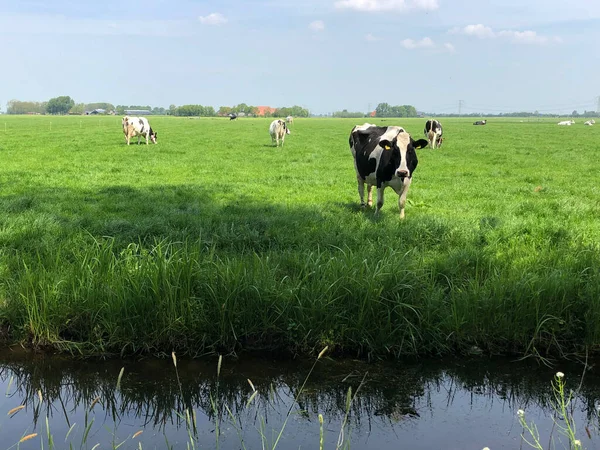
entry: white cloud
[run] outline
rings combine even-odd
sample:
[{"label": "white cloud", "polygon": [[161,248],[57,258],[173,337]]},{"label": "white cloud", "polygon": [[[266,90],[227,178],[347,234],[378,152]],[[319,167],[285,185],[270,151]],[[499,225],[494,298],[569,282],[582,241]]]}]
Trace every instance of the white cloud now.
[{"label": "white cloud", "polygon": [[382,39],[373,35],[369,33],[365,37],[366,41],[371,42],[377,42],[382,40]]},{"label": "white cloud", "polygon": [[462,29],[456,28],[451,31],[457,34],[462,34],[470,36],[474,36],[482,39],[485,38],[491,38],[495,37],[495,34],[491,28],[480,24],[474,25],[467,25]]},{"label": "white cloud", "polygon": [[448,52],[453,53],[456,51],[454,45],[450,43],[444,43],[443,46]]},{"label": "white cloud", "polygon": [[468,25],[462,28],[454,28],[448,31],[451,34],[458,34],[476,37],[480,39],[490,39],[495,38],[506,39],[514,43],[533,44],[543,45],[552,42],[562,42],[561,38],[554,36],[548,36],[538,35],[535,31],[527,30],[523,31],[509,30],[505,30],[495,31],[491,28],[480,24]]},{"label": "white cloud", "polygon": [[337,0],[335,3],[335,7],[339,9],[349,9],[366,12],[377,12],[386,11],[405,12],[415,10],[433,11],[439,8],[438,0]]},{"label": "white cloud", "polygon": [[222,25],[228,22],[227,18],[221,14],[219,13],[212,13],[206,16],[199,16],[198,19],[202,24],[207,25]]},{"label": "white cloud", "polygon": [[423,38],[423,39],[416,41],[412,39],[405,39],[401,41],[401,45],[405,48],[410,50],[414,49],[423,48],[431,48],[435,47],[433,40],[428,37]]},{"label": "white cloud", "polygon": [[308,27],[313,31],[318,32],[324,31],[325,29],[325,23],[321,20],[317,20],[312,22],[311,22]]}]

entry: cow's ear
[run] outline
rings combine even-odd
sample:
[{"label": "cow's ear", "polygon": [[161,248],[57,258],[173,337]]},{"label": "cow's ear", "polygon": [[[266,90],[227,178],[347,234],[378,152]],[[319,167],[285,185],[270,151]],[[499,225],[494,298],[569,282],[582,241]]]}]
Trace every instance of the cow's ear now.
[{"label": "cow's ear", "polygon": [[384,140],[386,139],[379,141],[379,145],[385,150],[391,150],[392,146],[392,143],[388,140]]},{"label": "cow's ear", "polygon": [[417,149],[425,148],[428,144],[428,141],[424,139],[420,139],[416,141],[413,141],[412,143],[414,148]]}]

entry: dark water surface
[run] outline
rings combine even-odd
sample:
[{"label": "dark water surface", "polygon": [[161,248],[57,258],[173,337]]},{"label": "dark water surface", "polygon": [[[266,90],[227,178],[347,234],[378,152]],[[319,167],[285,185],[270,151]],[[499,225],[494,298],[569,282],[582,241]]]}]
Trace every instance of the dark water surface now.
[{"label": "dark water surface", "polygon": [[[5,351],[0,356],[0,380],[2,392],[0,403],[0,448],[10,448],[24,436],[34,433],[38,435],[18,445],[23,449],[49,449],[48,428],[55,448],[96,449],[118,448],[174,449],[194,448],[259,449],[272,447],[290,409],[291,414],[276,448],[284,449],[319,449],[319,414],[323,414],[325,449],[335,449],[346,413],[348,388],[357,394],[350,405],[344,437],[353,449],[508,449],[531,448],[520,442],[522,429],[517,418],[517,410],[525,409],[527,419],[537,425],[544,448],[570,448],[553,424],[551,381],[557,371],[564,371],[568,389],[580,388],[571,406],[583,448],[600,448],[597,411],[600,404],[600,377],[597,367],[590,364],[581,384],[584,365],[558,363],[551,368],[530,361],[518,363],[513,360],[480,358],[371,364],[350,360],[338,361],[321,359],[301,392],[299,392],[313,362],[281,361],[273,359],[223,359],[220,376],[216,378],[217,358],[206,361],[178,360],[178,377],[171,359],[80,361],[53,356],[39,356]],[[186,426],[185,409],[195,411],[195,427]],[[11,416],[7,412],[20,405],[26,406]],[[218,446],[215,424],[218,420],[220,425]],[[253,391],[249,379],[258,392],[249,404]],[[122,367],[124,371],[118,390],[117,381]],[[555,438],[555,447],[549,446],[551,435]]]}]

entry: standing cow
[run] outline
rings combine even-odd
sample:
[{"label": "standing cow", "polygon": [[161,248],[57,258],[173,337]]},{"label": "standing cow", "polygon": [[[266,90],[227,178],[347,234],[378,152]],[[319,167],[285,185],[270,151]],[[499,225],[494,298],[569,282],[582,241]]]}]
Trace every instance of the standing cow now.
[{"label": "standing cow", "polygon": [[294,123],[294,119],[291,115],[286,117],[286,123],[288,124],[292,124]]},{"label": "standing cow", "polygon": [[232,113],[229,114],[230,121],[232,120],[236,120],[238,116],[236,115],[238,114]]},{"label": "standing cow", "polygon": [[281,141],[282,148],[284,144],[285,135],[291,133],[284,120],[276,119],[270,125],[269,131],[271,136],[272,142],[275,142],[277,147],[279,146],[279,141]]},{"label": "standing cow", "polygon": [[443,140],[443,130],[441,124],[438,120],[427,120],[424,130],[424,134],[428,142],[430,147],[434,149],[437,147],[441,147]]},{"label": "standing cow", "polygon": [[405,207],[406,197],[412,180],[412,176],[417,167],[418,161],[416,150],[427,146],[428,142],[424,139],[414,141],[408,132],[401,127],[394,126],[380,127],[366,123],[363,125],[354,127],[350,135],[349,143],[354,160],[361,206],[365,206],[364,195],[364,184],[367,183],[368,197],[367,205],[372,206],[372,188],[375,184],[377,191],[377,203],[375,215],[379,213],[384,203],[384,189],[389,185],[399,196],[398,202],[401,220],[405,217]]},{"label": "standing cow", "polygon": [[130,145],[130,141],[132,137],[138,136],[138,146],[140,143],[141,136],[145,137],[147,146],[149,138],[155,145],[157,142],[157,133],[151,128],[147,119],[143,117],[131,117],[125,116],[122,120],[122,125],[127,145]]}]

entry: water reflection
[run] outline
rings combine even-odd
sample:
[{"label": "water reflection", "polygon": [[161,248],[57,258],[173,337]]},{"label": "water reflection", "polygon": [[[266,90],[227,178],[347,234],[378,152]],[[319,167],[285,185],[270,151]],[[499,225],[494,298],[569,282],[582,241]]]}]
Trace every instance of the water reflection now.
[{"label": "water reflection", "polygon": [[[532,363],[477,359],[454,361],[367,364],[359,361],[320,361],[299,395],[312,363],[261,359],[238,361],[224,360],[220,377],[216,377],[216,361],[178,361],[177,373],[170,359],[134,361],[75,361],[58,357],[4,354],[0,376],[6,394],[0,405],[5,418],[0,423],[0,433],[7,448],[27,434],[38,433],[37,437],[22,443],[20,448],[40,448],[39,439],[47,439],[48,427],[55,441],[89,449],[98,443],[105,449],[125,441],[123,448],[137,448],[140,442],[146,448],[185,448],[190,437],[186,423],[194,423],[191,432],[196,443],[203,447],[217,447],[216,423],[219,423],[219,448],[262,448],[263,440],[274,443],[289,411],[293,411],[277,448],[318,448],[319,431],[318,414],[324,415],[326,448],[335,448],[345,416],[348,424],[343,434],[352,441],[352,448],[405,448],[518,448],[521,429],[515,417],[516,409],[524,409],[540,428],[540,433],[550,435],[553,396],[550,380],[558,369],[567,374],[570,389],[579,387],[583,365],[562,366],[552,369]],[[597,407],[600,391],[600,379],[593,368],[586,373],[575,402],[571,406],[588,449],[597,442]],[[26,407],[10,418],[5,413],[21,404]],[[195,420],[186,421],[185,409],[195,412]],[[124,367],[120,389],[116,389],[119,372]],[[347,411],[349,388],[354,397]],[[249,405],[253,392],[253,385],[257,392]]]}]

